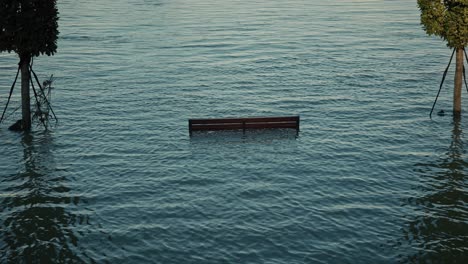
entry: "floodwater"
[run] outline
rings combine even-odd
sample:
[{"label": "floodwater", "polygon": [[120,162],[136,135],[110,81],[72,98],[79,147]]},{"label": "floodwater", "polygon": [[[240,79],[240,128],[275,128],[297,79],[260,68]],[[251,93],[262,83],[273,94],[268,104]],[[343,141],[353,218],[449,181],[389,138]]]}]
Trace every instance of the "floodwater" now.
[{"label": "floodwater", "polygon": [[[0,263],[430,263],[468,263],[468,158],[466,152],[466,114],[455,122],[451,116],[428,116],[451,52],[442,40],[426,36],[420,25],[416,1],[396,0],[274,0],[125,0],[79,1],[59,0],[60,34],[58,53],[54,57],[41,56],[34,61],[34,69],[43,80],[53,73],[56,78],[51,101],[60,123],[48,132],[37,126],[31,134],[8,132],[7,127],[15,121],[16,111],[0,128]],[[202,133],[189,137],[186,119],[191,118],[301,115],[301,127],[298,137],[293,130]],[[18,61],[15,54],[1,53],[0,58],[0,107],[4,107]],[[450,73],[435,110],[450,110],[453,73]],[[19,89],[14,93],[9,113],[18,106]]]}]

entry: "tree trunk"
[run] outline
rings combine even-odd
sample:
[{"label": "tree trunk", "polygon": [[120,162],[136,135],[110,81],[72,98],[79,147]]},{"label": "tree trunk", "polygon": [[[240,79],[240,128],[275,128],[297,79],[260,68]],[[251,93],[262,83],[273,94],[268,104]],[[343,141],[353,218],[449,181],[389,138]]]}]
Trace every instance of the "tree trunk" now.
[{"label": "tree trunk", "polygon": [[456,53],[456,67],[454,85],[454,92],[453,109],[453,113],[454,117],[459,117],[461,114],[461,96],[463,80],[463,68],[464,62],[463,58],[464,54],[463,52],[463,48],[457,48]]},{"label": "tree trunk", "polygon": [[21,56],[20,60],[21,72],[21,89],[22,111],[22,122],[23,130],[31,130],[31,118],[30,95],[30,75],[29,66],[31,58],[29,54],[24,56]]}]

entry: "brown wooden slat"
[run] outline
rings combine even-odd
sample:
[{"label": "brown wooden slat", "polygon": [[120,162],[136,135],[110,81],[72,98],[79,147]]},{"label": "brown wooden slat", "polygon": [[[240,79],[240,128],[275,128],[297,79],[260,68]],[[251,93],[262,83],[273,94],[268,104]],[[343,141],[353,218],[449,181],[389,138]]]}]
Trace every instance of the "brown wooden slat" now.
[{"label": "brown wooden slat", "polygon": [[252,123],[246,124],[246,129],[256,129],[273,128],[296,128],[296,123],[286,123],[282,122],[284,123]]},{"label": "brown wooden slat", "polygon": [[244,128],[244,125],[240,123],[234,124],[222,124],[200,125],[192,125],[192,131],[209,130],[221,130],[244,129],[251,129],[274,128],[296,128],[298,124],[291,122],[276,122],[268,123],[262,122],[264,123],[246,123]]},{"label": "brown wooden slat", "polygon": [[243,129],[243,124],[241,123],[237,123],[239,124],[231,124],[205,125],[200,126],[198,125],[192,125],[192,131],[212,130],[230,130]]},{"label": "brown wooden slat", "polygon": [[211,119],[190,119],[189,121],[193,124],[207,124],[226,123],[232,123],[253,122],[270,122],[291,121],[296,121],[296,123],[299,119],[299,116],[291,116],[287,117],[263,117],[241,118],[233,118]]}]

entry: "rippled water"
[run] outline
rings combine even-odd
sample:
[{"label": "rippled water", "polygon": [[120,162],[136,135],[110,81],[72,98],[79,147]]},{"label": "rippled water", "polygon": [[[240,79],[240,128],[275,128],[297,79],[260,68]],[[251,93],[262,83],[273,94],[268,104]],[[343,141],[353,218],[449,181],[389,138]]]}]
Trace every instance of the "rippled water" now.
[{"label": "rippled water", "polygon": [[[36,58],[35,69],[42,79],[53,73],[57,78],[52,101],[61,122],[53,131],[44,132],[39,128],[29,134],[12,133],[4,123],[0,129],[0,263],[399,263],[468,263],[468,200],[465,119],[454,121],[450,116],[427,118],[450,52],[442,41],[426,36],[420,25],[416,1],[340,0],[255,0],[131,0],[73,1],[59,1],[61,35],[57,56]],[[188,135],[186,119],[194,117],[258,116],[296,115],[301,115],[301,130],[298,137],[291,131],[234,132]],[[0,103],[2,108],[16,71],[16,55],[1,53],[0,58]],[[436,109],[450,109],[453,77],[449,77]],[[18,104],[19,92],[14,94],[11,112]],[[6,123],[14,123],[14,114]]]}]

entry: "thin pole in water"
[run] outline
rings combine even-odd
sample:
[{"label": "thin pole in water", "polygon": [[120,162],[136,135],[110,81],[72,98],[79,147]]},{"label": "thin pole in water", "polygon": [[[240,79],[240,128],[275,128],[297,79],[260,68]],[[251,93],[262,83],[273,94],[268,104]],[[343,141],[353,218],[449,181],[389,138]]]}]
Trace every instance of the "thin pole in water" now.
[{"label": "thin pole in water", "polygon": [[453,57],[455,53],[456,49],[453,49],[453,53],[452,54],[449,62],[447,67],[444,72],[442,80],[435,100],[433,104],[432,108],[430,112],[430,118],[432,118],[432,114],[437,101],[439,96],[444,82],[448,71],[452,61]]}]

